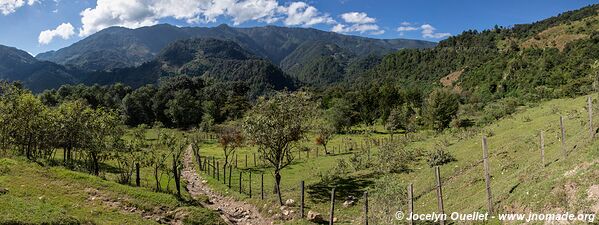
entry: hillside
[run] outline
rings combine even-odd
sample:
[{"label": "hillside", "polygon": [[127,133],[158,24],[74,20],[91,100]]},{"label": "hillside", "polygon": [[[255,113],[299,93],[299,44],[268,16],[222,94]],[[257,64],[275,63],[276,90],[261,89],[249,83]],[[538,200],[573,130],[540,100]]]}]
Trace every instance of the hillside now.
[{"label": "hillside", "polygon": [[72,84],[78,81],[73,70],[53,63],[39,61],[24,51],[14,48],[0,45],[0,79],[11,81],[21,81],[24,86],[34,91],[41,91],[50,88],[57,88],[62,85],[67,84]]},{"label": "hillside", "polygon": [[[315,43],[325,43],[338,46],[340,52],[349,52],[355,55],[363,55],[374,54],[380,56],[404,48],[426,48],[433,47],[435,43],[423,41],[401,39],[383,40],[344,35],[336,33],[304,28],[292,28],[271,26],[250,28],[233,28],[226,25],[211,28],[193,27],[180,28],[165,24],[148,27],[144,27],[136,29],[129,29],[117,27],[108,28],[86,38],[68,47],[56,51],[39,54],[37,59],[50,61],[64,65],[70,65],[87,70],[108,70],[126,67],[138,66],[155,58],[163,48],[174,41],[192,38],[213,38],[233,41],[259,56],[269,60],[276,65],[280,65],[285,61],[287,65],[308,64],[310,56],[300,58],[291,56],[295,51],[308,52],[303,48],[308,48]],[[283,67],[286,72],[292,73]]]},{"label": "hillside", "polygon": [[542,98],[558,98],[566,96],[577,96],[587,93],[594,88],[593,84],[599,72],[597,64],[599,44],[599,35],[597,31],[599,22],[599,5],[593,5],[581,9],[569,12],[531,24],[519,25],[510,28],[496,26],[495,28],[483,31],[469,30],[440,42],[435,48],[421,50],[405,49],[386,56],[372,70],[363,73],[350,84],[361,85],[371,83],[377,84],[393,82],[403,86],[419,86],[429,88],[441,86],[441,78],[456,72],[464,70],[451,84],[444,85],[456,87],[466,98],[484,102],[509,97],[519,97],[531,100]]},{"label": "hillside", "polygon": [[175,197],[165,193],[157,193],[145,188],[137,188],[119,184],[86,174],[55,167],[44,167],[32,162],[26,162],[20,159],[13,159],[1,158],[0,163],[0,187],[2,191],[0,195],[0,223],[5,224],[187,224],[191,221],[209,224],[225,224],[218,215],[210,210],[182,202]]},{"label": "hillside", "polygon": [[111,84],[119,82],[129,85],[135,88],[148,84],[155,84],[163,77],[183,75],[202,77],[207,80],[226,81],[240,81],[246,83],[250,89],[250,95],[254,97],[264,94],[272,90],[281,90],[286,88],[290,90],[296,89],[296,82],[277,67],[268,61],[260,58],[234,42],[214,39],[189,39],[172,43],[166,47],[151,61],[136,67],[117,69],[104,72],[94,72],[85,78],[84,82],[90,84]]}]

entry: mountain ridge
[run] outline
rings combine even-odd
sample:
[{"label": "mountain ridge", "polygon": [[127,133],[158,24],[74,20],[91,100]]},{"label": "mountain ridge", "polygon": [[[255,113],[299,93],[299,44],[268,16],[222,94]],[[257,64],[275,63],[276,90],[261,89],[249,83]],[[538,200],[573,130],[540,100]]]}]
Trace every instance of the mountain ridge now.
[{"label": "mountain ridge", "polygon": [[[178,40],[193,38],[212,38],[235,41],[241,46],[264,58],[271,60],[274,64],[278,65],[292,52],[303,43],[313,41],[326,41],[336,44],[357,54],[368,54],[372,53],[382,55],[403,48],[424,48],[433,47],[436,43],[418,40],[400,39],[375,39],[356,36],[346,35],[309,28],[296,28],[272,26],[245,28],[237,28],[224,25],[213,27],[177,27],[167,24],[160,24],[152,26],[132,29],[120,27],[111,27],[103,30],[67,47],[58,50],[37,54],[36,59],[50,61],[63,65],[72,65],[87,70],[107,70],[124,67],[137,66],[152,59],[168,44]],[[113,60],[109,59],[114,55],[120,56]],[[91,59],[102,59],[100,63]]]}]

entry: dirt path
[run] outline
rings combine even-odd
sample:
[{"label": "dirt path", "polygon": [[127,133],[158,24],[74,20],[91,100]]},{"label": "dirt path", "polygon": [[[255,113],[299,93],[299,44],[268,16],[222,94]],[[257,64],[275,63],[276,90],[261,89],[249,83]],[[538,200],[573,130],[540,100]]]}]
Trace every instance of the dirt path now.
[{"label": "dirt path", "polygon": [[188,182],[187,189],[191,196],[195,198],[199,195],[204,195],[209,197],[209,203],[203,203],[204,207],[218,211],[221,215],[229,224],[254,225],[269,225],[274,223],[272,219],[266,218],[261,215],[256,207],[248,203],[236,200],[229,197],[222,197],[219,193],[215,192],[205,184],[195,169],[193,155],[190,145],[186,151],[184,158],[184,168],[182,174],[183,179],[184,179]]}]

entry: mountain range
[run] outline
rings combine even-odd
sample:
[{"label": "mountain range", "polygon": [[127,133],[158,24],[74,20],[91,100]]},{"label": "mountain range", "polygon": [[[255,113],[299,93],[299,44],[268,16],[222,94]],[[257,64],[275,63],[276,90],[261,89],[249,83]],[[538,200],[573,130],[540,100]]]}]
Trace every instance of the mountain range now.
[{"label": "mountain range", "polygon": [[356,90],[375,91],[378,87],[387,85],[424,90],[440,86],[452,88],[468,98],[484,102],[507,97],[523,97],[535,99],[541,96],[575,96],[586,93],[597,86],[599,70],[599,5],[592,5],[533,23],[503,27],[498,26],[484,31],[469,30],[437,43],[401,39],[383,40],[352,36],[306,28],[292,28],[271,26],[250,28],[234,28],[224,25],[211,28],[187,27],[182,28],[164,24],[134,29],[116,27],[108,28],[58,51],[39,54],[36,59],[22,50],[0,46],[0,79],[22,81],[25,86],[37,92],[65,84],[81,83],[88,84],[110,84],[119,82],[135,87],[159,82],[161,77],[183,74],[200,76],[219,81],[243,81],[253,88],[252,92],[257,95],[269,89],[296,88],[302,86],[326,89],[332,86],[344,87],[345,92]]},{"label": "mountain range", "polygon": [[[153,60],[162,57],[159,61],[164,61],[166,57],[179,57],[160,53],[173,42],[194,39],[211,39],[226,40],[236,44],[254,57],[266,60],[296,79],[306,83],[322,82],[326,84],[337,81],[345,76],[348,65],[370,55],[381,57],[386,54],[405,48],[427,48],[434,47],[436,43],[424,41],[403,39],[393,39],[385,40],[346,35],[309,28],[293,28],[272,26],[248,28],[234,28],[224,25],[210,28],[198,27],[178,27],[166,24],[160,24],[154,26],[131,29],[120,27],[113,27],[105,29],[63,49],[39,54],[35,58],[24,55],[16,49],[2,48],[6,55],[22,55],[12,60],[24,59],[17,64],[30,69],[23,75],[24,69],[17,71],[4,69],[11,65],[0,62],[0,77],[9,80],[20,80],[28,87],[36,91],[57,87],[62,84],[79,83],[107,83],[117,81],[122,81],[133,86],[156,82],[156,73],[139,75],[145,78],[135,79],[125,76],[128,72],[148,70]],[[319,69],[323,63],[332,63],[338,67],[336,73],[330,74],[328,70]],[[38,77],[36,73],[48,73],[47,77]],[[120,72],[126,74],[116,80]],[[321,74],[312,74],[318,70]],[[108,77],[100,77],[104,73]],[[272,71],[280,72],[278,68]]]}]

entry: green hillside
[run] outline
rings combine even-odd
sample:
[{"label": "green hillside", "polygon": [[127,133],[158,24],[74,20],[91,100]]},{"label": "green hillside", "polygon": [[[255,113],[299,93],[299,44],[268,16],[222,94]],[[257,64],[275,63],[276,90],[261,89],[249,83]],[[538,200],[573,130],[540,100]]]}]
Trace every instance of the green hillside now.
[{"label": "green hillside", "polygon": [[174,195],[163,193],[156,193],[149,189],[123,185],[94,176],[57,167],[48,167],[18,159],[1,158],[0,163],[0,187],[2,191],[0,195],[0,224],[146,224],[183,223],[189,219],[202,221],[206,224],[224,224],[218,214],[206,209],[198,207],[192,207],[187,203],[181,202]]},{"label": "green hillside", "polygon": [[[283,171],[282,189],[284,199],[299,199],[299,181],[306,181],[306,206],[309,210],[328,215],[331,188],[337,187],[336,216],[339,224],[359,224],[363,217],[362,192],[370,192],[371,222],[375,224],[402,224],[406,221],[396,221],[393,216],[396,211],[407,212],[406,186],[412,182],[414,189],[414,204],[416,213],[428,213],[437,212],[434,170],[428,163],[430,153],[439,149],[452,156],[455,160],[440,166],[444,200],[445,212],[456,212],[465,213],[478,212],[485,213],[487,209],[481,140],[484,135],[488,137],[491,183],[495,213],[598,213],[597,162],[599,142],[589,140],[588,116],[585,97],[553,100],[521,107],[512,115],[487,126],[478,128],[450,129],[440,134],[429,132],[395,136],[401,151],[410,152],[415,159],[408,162],[398,161],[395,155],[381,152],[382,145],[372,144],[372,141],[389,142],[390,135],[377,126],[374,133],[337,135],[329,144],[328,149],[334,149],[335,153],[325,156],[322,147],[314,144],[314,134],[310,134],[308,138],[300,144],[311,151],[294,152],[295,163]],[[252,146],[237,151],[238,169],[234,169],[231,188],[212,177],[212,173],[204,173],[210,184],[222,193],[263,207],[263,214],[274,215],[281,212],[277,209],[276,196],[271,192],[273,185],[272,169],[261,166],[264,162],[259,159],[254,167],[253,154],[257,151]],[[209,142],[202,147],[203,156],[223,160],[222,149],[217,143]],[[564,115],[568,156],[564,160],[561,148],[559,115]],[[540,131],[544,131],[545,145],[545,166],[541,163]],[[252,184],[254,190],[254,198],[248,196],[248,175],[250,171],[255,175]],[[265,173],[264,180],[266,200],[260,200],[260,173]],[[342,207],[349,196],[357,197],[358,201],[353,207]],[[243,194],[239,194],[237,188],[239,176],[237,171],[243,171]],[[598,95],[594,94],[594,111],[595,121],[599,113]],[[387,163],[394,169],[405,165],[404,169],[385,171],[381,164]],[[367,146],[371,145],[371,158],[367,160]],[[290,224],[310,224],[306,222],[286,221]],[[365,131],[357,127],[353,130],[358,132]],[[245,155],[249,158],[246,168]],[[290,207],[297,212],[298,207]]]}]

